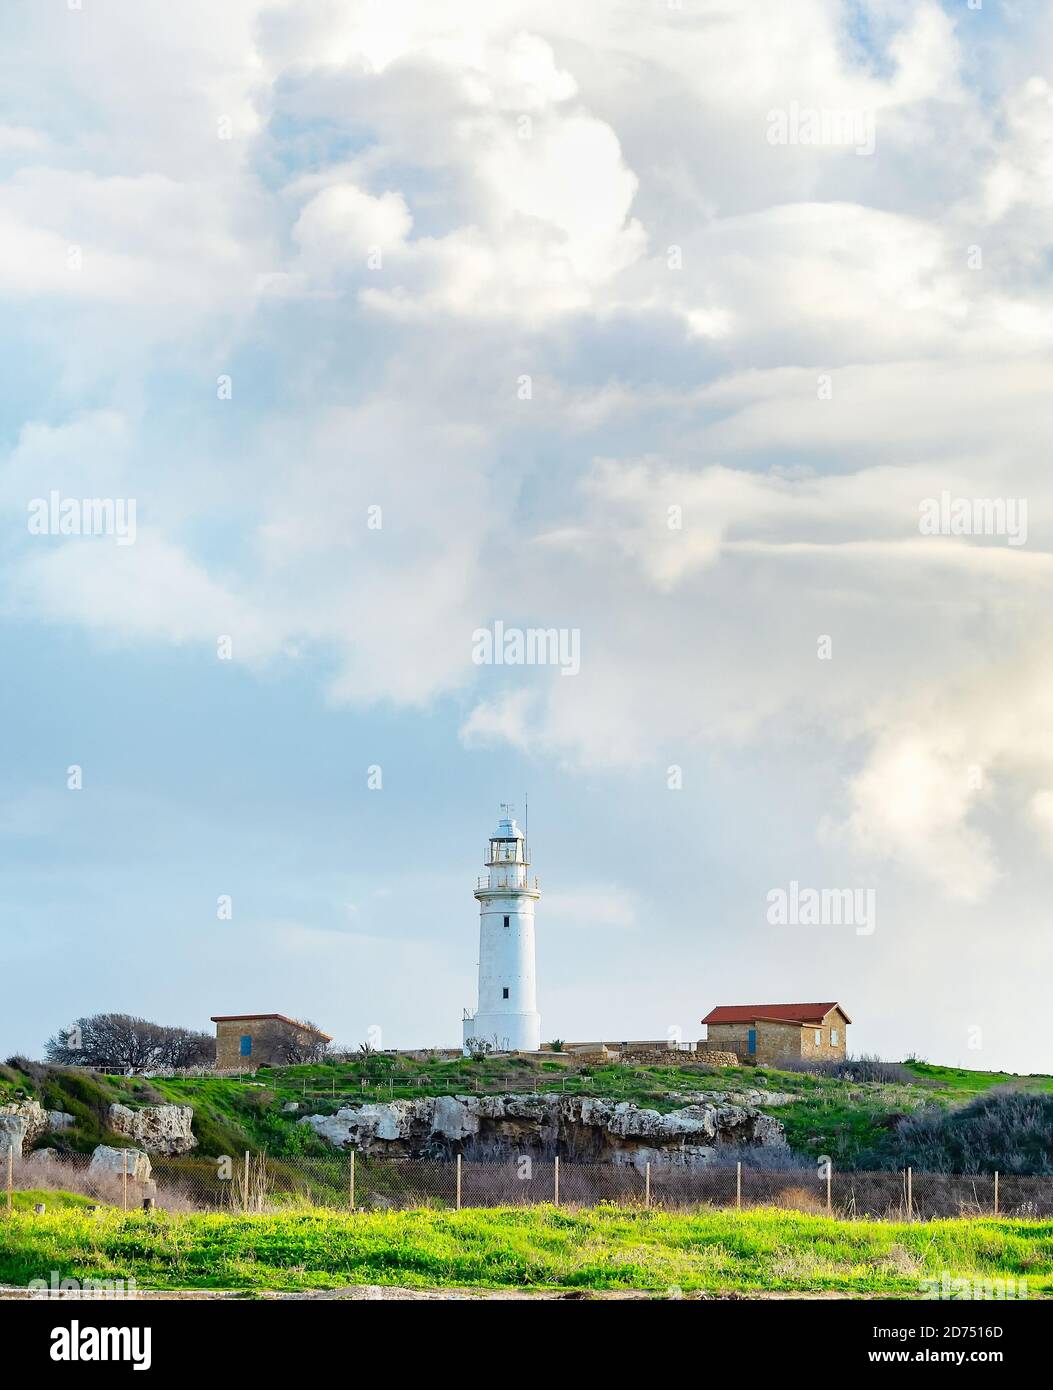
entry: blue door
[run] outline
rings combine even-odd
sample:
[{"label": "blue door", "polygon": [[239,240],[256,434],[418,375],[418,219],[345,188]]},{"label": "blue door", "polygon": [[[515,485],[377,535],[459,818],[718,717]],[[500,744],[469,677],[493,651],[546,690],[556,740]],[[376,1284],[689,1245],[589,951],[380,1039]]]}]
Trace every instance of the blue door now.
[{"label": "blue door", "polygon": [[756,1051],[756,1028],[752,1028],[748,1030],[748,1051],[750,1055],[754,1055]]},{"label": "blue door", "polygon": [[252,1039],[250,1035],[242,1035],[240,1038],[240,1056],[247,1057],[251,1055]]}]

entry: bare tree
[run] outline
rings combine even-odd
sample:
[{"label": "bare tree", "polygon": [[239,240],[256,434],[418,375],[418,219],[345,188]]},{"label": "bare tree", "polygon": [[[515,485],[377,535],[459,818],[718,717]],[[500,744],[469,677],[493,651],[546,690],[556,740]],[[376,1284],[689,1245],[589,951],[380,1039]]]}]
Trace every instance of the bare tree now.
[{"label": "bare tree", "polygon": [[168,1027],[129,1015],[110,1013],[81,1017],[69,1028],[61,1029],[47,1042],[45,1051],[48,1062],[70,1066],[78,1065],[113,1071],[139,1071],[170,1067],[206,1065],[215,1059],[215,1044],[211,1035],[178,1027]]},{"label": "bare tree", "polygon": [[215,1062],[216,1052],[216,1043],[213,1034],[177,1027],[164,1029],[163,1051],[164,1065],[173,1068],[185,1068],[209,1066]]},{"label": "bare tree", "polygon": [[314,1023],[306,1020],[293,1020],[292,1025],[274,1020],[265,1023],[254,1035],[252,1059],[272,1065],[297,1065],[324,1061],[329,1054],[330,1044]]}]

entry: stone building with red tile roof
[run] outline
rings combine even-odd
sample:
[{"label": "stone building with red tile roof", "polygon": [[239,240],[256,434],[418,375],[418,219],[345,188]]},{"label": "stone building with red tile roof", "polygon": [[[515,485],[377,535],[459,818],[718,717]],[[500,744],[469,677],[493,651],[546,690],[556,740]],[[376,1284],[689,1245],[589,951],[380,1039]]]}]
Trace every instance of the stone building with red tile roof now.
[{"label": "stone building with red tile roof", "polygon": [[850,1018],[839,1003],[833,1001],[814,1003],[731,1005],[717,1006],[700,1021],[707,1027],[707,1049],[734,1053],[743,1059],[771,1066],[784,1058],[807,1060],[838,1060],[846,1057],[846,1036]]}]

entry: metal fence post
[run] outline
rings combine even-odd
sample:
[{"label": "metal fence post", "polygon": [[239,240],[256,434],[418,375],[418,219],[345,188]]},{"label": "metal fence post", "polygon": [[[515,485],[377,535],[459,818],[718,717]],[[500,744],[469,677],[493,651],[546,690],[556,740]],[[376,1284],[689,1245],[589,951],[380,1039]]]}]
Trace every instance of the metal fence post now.
[{"label": "metal fence post", "polygon": [[997,1169],[994,1173],[994,1193],[993,1212],[996,1217],[999,1213],[999,1174]]},{"label": "metal fence post", "polygon": [[645,1164],[645,1207],[649,1208],[651,1203],[651,1165],[648,1160]]},{"label": "metal fence post", "polygon": [[355,1183],[356,1177],[355,1160],[355,1151],[353,1148],[350,1153],[349,1193],[350,1201],[350,1208],[352,1212],[355,1210]]},{"label": "metal fence post", "polygon": [[912,1183],[912,1167],[908,1166],[906,1170],[907,1220],[912,1222],[913,1218]]},{"label": "metal fence post", "polygon": [[13,1146],[8,1148],[7,1157],[6,1194],[7,1215],[11,1217],[13,1209],[13,1161],[14,1153]]},{"label": "metal fence post", "polygon": [[243,1191],[243,1210],[249,1211],[249,1178],[250,1156],[249,1151],[245,1151],[244,1156]]},{"label": "metal fence post", "polygon": [[128,1209],[128,1152],[126,1148],[123,1151],[123,1180],[122,1184],[123,1194],[123,1209],[126,1213]]},{"label": "metal fence post", "polygon": [[832,1215],[832,1161],[827,1164],[826,1183],[827,1191],[826,1198],[827,1214]]},{"label": "metal fence post", "polygon": [[461,1154],[456,1154],[456,1209],[461,1211],[462,1201],[462,1158]]},{"label": "metal fence post", "polygon": [[554,1161],[554,1205],[558,1206],[560,1201],[559,1182],[559,1167],[560,1161],[557,1154]]}]

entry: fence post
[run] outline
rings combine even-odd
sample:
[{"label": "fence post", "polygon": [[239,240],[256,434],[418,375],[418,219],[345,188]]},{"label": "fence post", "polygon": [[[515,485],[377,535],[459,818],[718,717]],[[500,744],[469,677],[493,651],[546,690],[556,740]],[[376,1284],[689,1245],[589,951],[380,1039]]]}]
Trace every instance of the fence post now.
[{"label": "fence post", "polygon": [[742,1195],[742,1164],[739,1160],[736,1165],[736,1209],[741,1211]]},{"label": "fence post", "polygon": [[994,1173],[994,1214],[996,1217],[999,1213],[999,1174],[997,1169]]},{"label": "fence post", "polygon": [[826,1198],[827,1214],[832,1215],[832,1160],[827,1164],[826,1183],[827,1191]]},{"label": "fence post", "polygon": [[249,1179],[250,1155],[249,1151],[245,1151],[244,1156],[243,1195],[243,1211],[249,1211],[249,1190],[250,1192]]},{"label": "fence post", "polygon": [[355,1167],[355,1151],[353,1148],[350,1153],[350,1164],[349,1187],[350,1206],[352,1213],[355,1209],[355,1180],[356,1176]]},{"label": "fence post", "polygon": [[8,1148],[7,1157],[6,1196],[7,1214],[11,1217],[13,1209],[13,1146]]},{"label": "fence post", "polygon": [[126,1213],[128,1209],[128,1152],[126,1148],[123,1151],[123,1180],[122,1184],[123,1192],[123,1209]]},{"label": "fence post", "polygon": [[912,1182],[912,1167],[908,1166],[906,1170],[907,1220],[912,1221],[913,1219]]},{"label": "fence post", "polygon": [[462,1203],[462,1156],[458,1153],[456,1156],[456,1210],[460,1211]]},{"label": "fence post", "polygon": [[651,1165],[648,1160],[645,1164],[645,1207],[650,1208],[650,1183]]},{"label": "fence post", "polygon": [[557,1154],[554,1161],[554,1205],[558,1206],[560,1201],[559,1184],[559,1165],[560,1161]]}]

